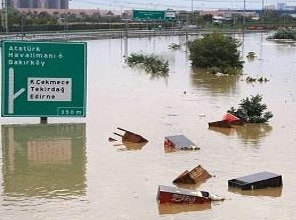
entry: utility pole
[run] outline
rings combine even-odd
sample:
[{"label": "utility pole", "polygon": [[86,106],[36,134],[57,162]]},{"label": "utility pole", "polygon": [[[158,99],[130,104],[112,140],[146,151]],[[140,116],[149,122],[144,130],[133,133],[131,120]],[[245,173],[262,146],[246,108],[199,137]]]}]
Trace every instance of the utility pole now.
[{"label": "utility pole", "polygon": [[21,38],[23,41],[24,38],[24,34],[25,36],[24,31],[24,16],[22,13],[21,18]]},{"label": "utility pole", "polygon": [[262,0],[262,10],[261,15],[262,13],[261,17],[262,15],[262,23],[264,23],[264,13],[265,15],[264,11],[265,13],[264,6],[264,0]]},{"label": "utility pole", "polygon": [[192,25],[193,21],[193,0],[191,0],[191,17],[190,22]]},{"label": "utility pole", "polygon": [[2,11],[1,16],[2,20],[1,25],[3,30],[4,30],[7,34],[9,30],[8,29],[8,0],[2,0]]},{"label": "utility pole", "polygon": [[189,13],[186,13],[186,44],[188,44],[188,35],[189,21]]},{"label": "utility pole", "polygon": [[244,0],[244,4],[243,13],[243,29],[245,29],[246,17],[245,19],[246,13],[245,15],[246,9],[246,0]]}]

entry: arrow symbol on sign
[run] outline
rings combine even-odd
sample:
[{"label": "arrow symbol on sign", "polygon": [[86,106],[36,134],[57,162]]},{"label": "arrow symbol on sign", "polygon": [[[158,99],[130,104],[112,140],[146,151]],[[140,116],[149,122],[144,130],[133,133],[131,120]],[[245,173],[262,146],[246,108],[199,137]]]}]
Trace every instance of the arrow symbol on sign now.
[{"label": "arrow symbol on sign", "polygon": [[14,100],[24,92],[25,92],[25,88],[20,89],[20,90],[15,93],[14,92],[14,68],[9,68],[9,83],[8,106],[8,112],[9,114],[13,114],[14,112]]}]

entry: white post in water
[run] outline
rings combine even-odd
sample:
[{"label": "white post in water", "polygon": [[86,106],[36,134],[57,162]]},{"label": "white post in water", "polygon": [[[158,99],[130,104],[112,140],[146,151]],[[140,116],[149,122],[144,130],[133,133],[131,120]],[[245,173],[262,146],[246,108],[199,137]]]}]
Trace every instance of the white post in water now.
[{"label": "white post in water", "polygon": [[14,100],[24,92],[25,92],[25,88],[21,88],[18,92],[14,93],[14,70],[13,68],[9,68],[9,89],[8,94],[8,112],[9,114],[13,114],[14,112]]}]

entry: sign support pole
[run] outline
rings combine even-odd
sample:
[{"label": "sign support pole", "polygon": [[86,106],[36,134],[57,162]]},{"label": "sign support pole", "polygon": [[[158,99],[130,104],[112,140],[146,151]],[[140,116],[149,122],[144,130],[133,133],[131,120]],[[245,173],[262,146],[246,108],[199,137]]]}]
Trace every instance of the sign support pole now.
[{"label": "sign support pole", "polygon": [[48,122],[48,118],[46,117],[40,117],[40,124],[47,124]]}]

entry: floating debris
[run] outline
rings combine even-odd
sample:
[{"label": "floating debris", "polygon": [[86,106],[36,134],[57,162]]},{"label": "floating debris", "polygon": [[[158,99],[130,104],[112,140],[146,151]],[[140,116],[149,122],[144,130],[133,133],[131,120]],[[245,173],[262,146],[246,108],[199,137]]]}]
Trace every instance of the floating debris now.
[{"label": "floating debris", "polygon": [[257,79],[258,83],[259,81],[260,83],[270,81],[266,78],[261,77]]},{"label": "floating debris", "polygon": [[263,82],[267,82],[270,81],[266,78],[265,77],[255,78],[249,76],[246,78],[246,82],[250,83],[258,81],[258,82],[263,83]]},{"label": "floating debris", "polygon": [[183,48],[182,47],[182,45],[180,44],[173,43],[169,45],[169,49],[174,49],[175,50]]},{"label": "floating debris", "polygon": [[214,195],[210,195],[210,193],[205,191],[195,191],[183,189],[175,187],[165,186],[160,185],[158,188],[157,199],[157,201],[161,204],[167,203],[184,204],[200,204],[211,203],[211,201],[220,201],[225,200],[223,199],[225,198]]},{"label": "floating debris", "polygon": [[109,137],[108,140],[109,142],[113,142],[118,141],[116,139]]},{"label": "floating debris", "polygon": [[122,137],[122,141],[134,143],[145,143],[149,141],[140,135],[135,133],[134,133],[130,131],[124,130],[126,129],[120,128],[118,127],[117,129],[126,132],[122,135],[115,132],[113,134],[117,135],[118,136]]},{"label": "floating debris", "polygon": [[210,195],[208,192],[202,191],[194,191],[182,189],[174,187],[166,186],[159,186],[158,188],[157,201],[159,201],[159,203],[185,203],[190,204],[195,203],[199,204],[210,203],[211,201]]},{"label": "floating debris", "polygon": [[244,125],[244,123],[241,119],[230,113],[228,113],[224,115],[222,120],[221,121],[211,122],[207,123],[209,124],[209,127],[222,127],[231,128],[233,124],[234,125]]},{"label": "floating debris", "polygon": [[234,122],[241,121],[241,119],[234,115],[230,113],[226,113],[223,117],[222,119],[223,121]]},{"label": "floating debris", "polygon": [[282,176],[274,173],[266,172],[261,172],[257,173],[231,180],[228,181],[228,186],[230,187],[239,188],[243,190],[248,190],[261,189],[271,187],[281,187],[282,185]]},{"label": "floating debris", "polygon": [[246,79],[247,82],[256,82],[258,80],[256,78],[250,77],[248,76]]},{"label": "floating debris", "polygon": [[173,183],[194,184],[198,184],[197,183],[203,182],[209,178],[213,177],[200,165],[199,165],[190,171],[187,170],[185,171],[174,180]]},{"label": "floating debris", "polygon": [[164,146],[166,152],[171,152],[177,150],[200,150],[200,148],[196,146],[193,142],[183,135],[178,135],[174,136],[171,136],[165,137]]},{"label": "floating debris", "polygon": [[257,57],[256,56],[255,52],[249,52],[246,57],[249,59],[253,59]]}]

